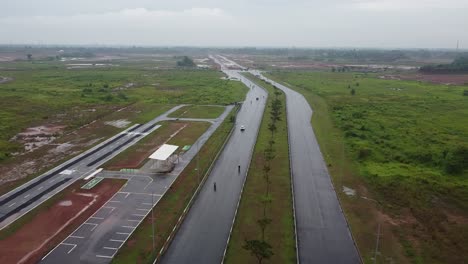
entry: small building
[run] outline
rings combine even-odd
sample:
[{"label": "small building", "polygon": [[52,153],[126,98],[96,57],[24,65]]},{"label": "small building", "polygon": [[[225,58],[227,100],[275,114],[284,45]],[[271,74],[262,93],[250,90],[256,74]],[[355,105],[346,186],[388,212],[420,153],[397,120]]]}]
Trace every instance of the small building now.
[{"label": "small building", "polygon": [[179,148],[175,145],[163,144],[161,147],[149,156],[149,159],[153,161],[150,167],[150,171],[156,173],[164,173],[172,171],[174,169],[175,165],[178,161],[178,155],[173,153]]}]

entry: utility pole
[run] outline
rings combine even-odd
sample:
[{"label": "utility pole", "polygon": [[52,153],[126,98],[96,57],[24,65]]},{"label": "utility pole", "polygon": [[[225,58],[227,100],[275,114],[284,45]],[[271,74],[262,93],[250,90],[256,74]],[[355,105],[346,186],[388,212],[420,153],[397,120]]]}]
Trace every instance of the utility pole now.
[{"label": "utility pole", "polygon": [[197,167],[196,171],[197,169],[198,178],[198,182],[200,182],[200,177],[199,162],[199,153],[200,155],[199,141],[197,141]]},{"label": "utility pole", "polygon": [[378,224],[377,236],[375,249],[374,256],[374,264],[378,263],[377,262],[377,255],[379,244],[380,237],[381,225],[380,220]]},{"label": "utility pole", "polygon": [[154,218],[154,192],[153,190],[151,195],[152,199],[152,237],[153,253],[155,249],[155,235]]}]

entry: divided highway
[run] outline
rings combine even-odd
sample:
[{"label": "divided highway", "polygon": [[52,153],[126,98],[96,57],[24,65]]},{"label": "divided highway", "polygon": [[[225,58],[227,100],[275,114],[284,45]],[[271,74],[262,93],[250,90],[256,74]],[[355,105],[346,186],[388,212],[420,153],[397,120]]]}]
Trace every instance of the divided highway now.
[{"label": "divided highway", "polygon": [[360,263],[361,261],[334,189],[324,160],[310,122],[313,112],[305,98],[300,94],[285,86],[266,78],[257,71],[250,71],[255,75],[259,76],[285,92],[287,101],[287,119],[289,131],[290,154],[293,182],[298,250],[298,262],[303,263]]},{"label": "divided highway", "polygon": [[[160,263],[221,263],[233,223],[237,206],[249,166],[253,149],[265,107],[267,93],[262,89],[241,76],[237,71],[232,71],[222,67],[223,71],[230,77],[242,80],[250,89],[237,118],[235,130],[215,164],[212,171],[165,254],[161,258]],[[247,128],[244,132],[239,131],[242,124]],[[242,166],[238,173],[238,165]],[[213,189],[216,182],[216,190]],[[258,96],[259,100],[255,101]]]}]

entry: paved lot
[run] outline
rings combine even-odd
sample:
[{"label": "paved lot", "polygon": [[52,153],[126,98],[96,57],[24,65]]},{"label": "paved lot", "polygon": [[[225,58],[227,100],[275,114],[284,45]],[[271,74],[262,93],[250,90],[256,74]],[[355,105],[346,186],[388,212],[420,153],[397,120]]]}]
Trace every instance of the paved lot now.
[{"label": "paved lot", "polygon": [[[67,238],[42,259],[41,263],[65,263],[69,264],[76,263],[109,263],[113,257],[135,229],[157,203],[183,170],[195,156],[199,148],[193,147],[181,156],[173,171],[169,174],[132,173],[104,171],[98,174],[97,177],[127,179],[128,181],[119,192]],[[232,109],[232,106],[228,106],[223,114],[218,119],[207,120],[213,123],[208,129],[192,146],[202,146],[219,126]]]}]

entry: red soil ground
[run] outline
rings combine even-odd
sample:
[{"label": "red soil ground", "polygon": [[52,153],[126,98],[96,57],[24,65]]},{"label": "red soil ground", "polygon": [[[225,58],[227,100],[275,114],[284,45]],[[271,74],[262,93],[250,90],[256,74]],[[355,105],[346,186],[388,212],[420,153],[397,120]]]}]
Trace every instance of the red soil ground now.
[{"label": "red soil ground", "polygon": [[[106,179],[90,190],[86,190],[79,188],[85,183],[82,181],[78,181],[63,191],[63,195],[50,206],[45,206],[30,220],[13,233],[0,241],[0,263],[37,263],[47,252],[53,248],[64,239],[96,211],[120,189],[125,181],[117,180],[110,180]],[[34,209],[31,213],[35,213]]]}]

